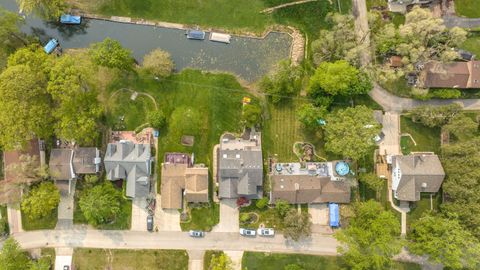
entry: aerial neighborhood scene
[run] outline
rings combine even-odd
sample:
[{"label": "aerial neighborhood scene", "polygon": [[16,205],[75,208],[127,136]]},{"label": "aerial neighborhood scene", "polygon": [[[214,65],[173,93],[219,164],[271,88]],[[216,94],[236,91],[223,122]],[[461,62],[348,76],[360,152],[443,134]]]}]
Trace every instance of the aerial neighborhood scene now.
[{"label": "aerial neighborhood scene", "polygon": [[0,270],[341,270],[480,270],[480,0],[0,0]]}]

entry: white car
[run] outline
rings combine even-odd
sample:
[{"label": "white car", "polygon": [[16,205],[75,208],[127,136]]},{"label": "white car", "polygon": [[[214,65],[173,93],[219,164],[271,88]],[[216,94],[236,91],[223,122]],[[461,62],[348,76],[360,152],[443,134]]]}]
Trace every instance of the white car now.
[{"label": "white car", "polygon": [[256,231],[255,230],[240,228],[240,230],[239,231],[242,236],[254,236],[256,235]]},{"label": "white car", "polygon": [[258,235],[263,236],[274,236],[275,234],[274,229],[272,228],[259,228],[257,231]]}]

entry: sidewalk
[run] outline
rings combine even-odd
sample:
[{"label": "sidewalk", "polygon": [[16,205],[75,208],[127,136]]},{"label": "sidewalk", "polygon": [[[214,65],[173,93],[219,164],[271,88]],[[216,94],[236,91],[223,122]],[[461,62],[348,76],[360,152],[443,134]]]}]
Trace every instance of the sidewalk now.
[{"label": "sidewalk", "polygon": [[10,234],[18,233],[19,232],[23,232],[22,223],[22,221],[20,209],[20,204],[8,204],[7,207],[8,224],[10,229]]}]

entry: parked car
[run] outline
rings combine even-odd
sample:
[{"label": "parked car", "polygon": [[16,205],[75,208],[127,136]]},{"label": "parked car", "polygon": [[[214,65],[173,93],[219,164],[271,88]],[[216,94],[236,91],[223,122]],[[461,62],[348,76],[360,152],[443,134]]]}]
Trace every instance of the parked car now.
[{"label": "parked car", "polygon": [[246,236],[254,236],[256,235],[256,231],[255,230],[240,228],[239,232],[240,232],[241,235]]},{"label": "parked car", "polygon": [[194,237],[201,238],[199,237],[204,237],[205,235],[206,234],[202,231],[200,231],[190,230],[189,232],[189,236]]},{"label": "parked car", "polygon": [[257,231],[258,235],[263,236],[274,236],[275,234],[274,229],[272,228],[259,228]]},{"label": "parked car", "polygon": [[153,217],[152,215],[148,215],[147,218],[147,230],[151,232],[152,230],[153,232],[153,226],[154,224]]}]

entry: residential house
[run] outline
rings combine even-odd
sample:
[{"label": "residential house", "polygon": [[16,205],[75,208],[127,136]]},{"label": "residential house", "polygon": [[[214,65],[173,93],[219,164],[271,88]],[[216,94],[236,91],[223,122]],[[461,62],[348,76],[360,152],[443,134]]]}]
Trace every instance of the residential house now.
[{"label": "residential house", "polygon": [[69,188],[69,192],[71,192],[71,188],[72,180],[76,179],[79,175],[94,174],[98,173],[100,169],[99,167],[101,162],[100,151],[94,147],[78,147],[73,149],[67,148],[56,148],[51,150],[49,164],[49,169],[51,177],[56,181],[68,181]]},{"label": "residential house", "polygon": [[10,180],[14,180],[15,176],[16,176],[15,172],[12,167],[13,166],[20,164],[22,160],[22,156],[29,156],[33,158],[33,162],[40,168],[40,154],[39,139],[32,139],[27,145],[25,149],[21,150],[15,150],[5,151],[3,154],[4,176],[4,180],[8,181]]},{"label": "residential house", "polygon": [[445,173],[441,163],[437,155],[431,154],[414,154],[416,155],[396,156],[392,156],[392,188],[395,198],[401,201],[420,201],[420,193],[424,192],[435,193],[439,190],[445,177]]},{"label": "residential house", "polygon": [[426,88],[458,88],[463,89],[480,88],[480,61],[455,62],[449,63],[443,63],[432,61],[425,65],[419,77],[418,86]]},{"label": "residential house", "polygon": [[346,178],[347,172],[337,172],[336,168],[339,163],[343,165],[346,164],[342,161],[334,162],[318,162],[296,163],[277,163],[273,165],[270,177],[271,186],[270,199],[270,203],[274,204],[278,200],[285,200],[292,204],[313,203],[349,203],[351,194],[350,184]]},{"label": "residential house", "polygon": [[115,143],[108,143],[104,161],[107,180],[113,181],[122,180],[126,180],[126,196],[133,198],[138,197],[147,197],[150,191],[150,180],[152,159],[151,154],[150,144],[137,144],[130,141],[122,141]]},{"label": "residential house", "polygon": [[258,199],[263,197],[263,162],[261,144],[261,132],[250,131],[246,133],[240,139],[231,134],[224,134],[221,138],[218,153],[218,172],[219,198],[228,198],[232,199],[242,197],[249,199]]},{"label": "residential house", "polygon": [[205,203],[209,201],[208,186],[208,168],[201,166],[194,166],[191,156],[183,153],[166,153],[165,156],[161,171],[161,207],[165,209],[182,209],[184,200],[188,202],[200,203],[201,202]]},{"label": "residential house", "polygon": [[416,5],[424,6],[429,4],[433,2],[433,0],[388,0],[388,5],[389,11],[393,12],[402,13],[404,14]]}]

